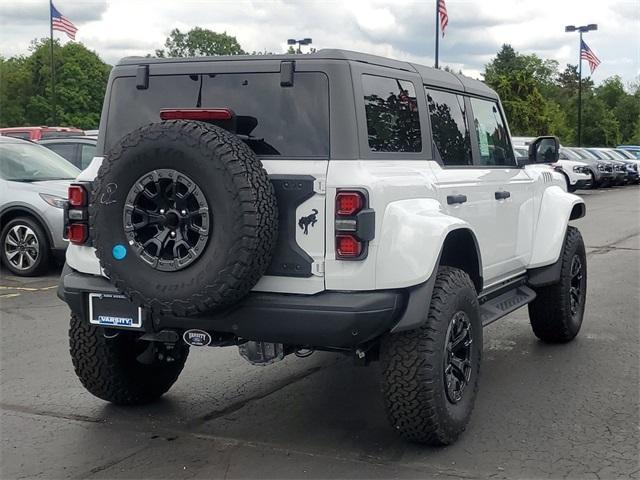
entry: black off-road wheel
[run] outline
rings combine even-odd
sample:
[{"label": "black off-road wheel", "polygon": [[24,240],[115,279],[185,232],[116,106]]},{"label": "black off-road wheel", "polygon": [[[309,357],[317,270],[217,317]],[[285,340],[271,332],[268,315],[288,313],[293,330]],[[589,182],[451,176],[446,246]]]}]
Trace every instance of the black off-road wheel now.
[{"label": "black off-road wheel", "polygon": [[477,293],[472,281],[464,271],[449,267],[439,267],[426,322],[419,329],[387,335],[381,343],[382,386],[387,414],[392,427],[408,440],[433,445],[445,445],[453,443],[465,429],[472,411],[477,391],[482,349],[482,327],[478,309]]},{"label": "black off-road wheel", "polygon": [[179,342],[172,348],[159,344],[138,340],[139,334],[131,332],[108,330],[92,325],[72,314],[69,333],[71,357],[76,374],[85,388],[95,396],[112,403],[122,405],[139,405],[149,403],[157,399],[170,389],[183,369],[189,352],[189,347]]},{"label": "black off-road wheel", "polygon": [[277,207],[275,193],[262,164],[247,145],[228,131],[203,122],[177,120],[153,124],[139,128],[123,138],[106,156],[94,183],[90,208],[91,237],[102,267],[113,284],[138,305],[143,305],[157,314],[191,315],[231,305],[246,295],[262,276],[270,264],[278,232]]},{"label": "black off-road wheel", "polygon": [[561,272],[559,282],[548,286],[535,288],[537,295],[535,300],[529,304],[529,316],[534,334],[541,340],[551,343],[562,343],[570,341],[578,334],[582,325],[586,302],[587,280],[587,264],[585,248],[581,234],[577,228],[569,226],[567,232],[561,256]]}]

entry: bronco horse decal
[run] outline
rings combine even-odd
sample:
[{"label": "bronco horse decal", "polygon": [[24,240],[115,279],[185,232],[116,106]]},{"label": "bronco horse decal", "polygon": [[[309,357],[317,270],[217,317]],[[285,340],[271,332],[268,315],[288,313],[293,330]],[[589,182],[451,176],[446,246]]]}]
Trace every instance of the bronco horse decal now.
[{"label": "bronco horse decal", "polygon": [[301,217],[298,222],[299,227],[302,229],[304,234],[308,235],[309,226],[313,227],[317,223],[317,219],[318,209],[312,209],[313,213],[307,216]]}]

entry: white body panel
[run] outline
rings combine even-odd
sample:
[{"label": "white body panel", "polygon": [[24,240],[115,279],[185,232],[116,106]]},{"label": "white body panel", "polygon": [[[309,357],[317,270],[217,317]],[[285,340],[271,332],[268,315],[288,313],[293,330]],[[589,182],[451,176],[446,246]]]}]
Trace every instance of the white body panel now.
[{"label": "white body panel", "polygon": [[528,267],[534,268],[554,263],[559,258],[563,244],[570,215],[574,206],[583,202],[581,198],[575,195],[567,193],[562,187],[555,185],[547,188],[543,191],[539,213],[535,231],[534,248]]}]

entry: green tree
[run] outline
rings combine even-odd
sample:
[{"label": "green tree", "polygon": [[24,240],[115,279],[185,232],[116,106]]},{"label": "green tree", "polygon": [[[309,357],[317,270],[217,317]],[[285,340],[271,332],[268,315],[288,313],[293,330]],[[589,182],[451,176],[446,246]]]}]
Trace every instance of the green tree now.
[{"label": "green tree", "polygon": [[621,137],[619,123],[613,112],[608,106],[604,100],[594,92],[592,92],[583,97],[582,130],[582,144],[588,146],[613,146],[620,143]]},{"label": "green tree", "polygon": [[237,55],[245,53],[235,37],[226,34],[226,32],[220,33],[198,27],[194,28],[183,34],[179,29],[172,30],[165,42],[165,49],[156,49],[155,53],[157,57],[183,57],[204,56],[227,55]]},{"label": "green tree", "polygon": [[30,55],[0,61],[0,106],[0,125],[5,126],[37,125],[54,124],[84,128],[96,128],[99,122],[107,82],[111,67],[103,62],[96,53],[89,50],[80,43],[70,41],[62,47],[59,41],[54,41],[54,65],[56,81],[56,108],[55,123],[52,108],[50,47],[48,38],[32,42]]},{"label": "green tree", "polygon": [[529,136],[555,134],[565,141],[571,137],[572,131],[568,126],[565,112],[551,99],[556,83],[558,64],[554,61],[541,59],[535,55],[523,55],[518,53],[509,45],[504,45],[493,60],[486,65],[485,72],[485,81],[499,94],[513,134]]}]

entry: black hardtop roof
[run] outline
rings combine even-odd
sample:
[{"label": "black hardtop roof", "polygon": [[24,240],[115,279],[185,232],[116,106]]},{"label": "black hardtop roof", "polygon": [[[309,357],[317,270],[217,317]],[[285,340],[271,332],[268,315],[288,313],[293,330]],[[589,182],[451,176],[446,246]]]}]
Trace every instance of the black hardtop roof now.
[{"label": "black hardtop roof", "polygon": [[417,64],[364,53],[338,49],[324,49],[313,53],[301,55],[297,54],[267,55],[240,55],[174,58],[126,57],[120,60],[117,65],[123,66],[202,62],[222,62],[254,60],[259,61],[272,60],[290,60],[305,61],[340,60],[367,63],[372,65],[413,72],[418,73],[423,79],[424,83],[438,87],[465,91],[472,94],[494,98],[498,98],[497,94],[482,82],[465,76]]}]

